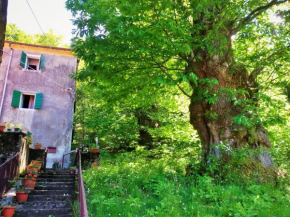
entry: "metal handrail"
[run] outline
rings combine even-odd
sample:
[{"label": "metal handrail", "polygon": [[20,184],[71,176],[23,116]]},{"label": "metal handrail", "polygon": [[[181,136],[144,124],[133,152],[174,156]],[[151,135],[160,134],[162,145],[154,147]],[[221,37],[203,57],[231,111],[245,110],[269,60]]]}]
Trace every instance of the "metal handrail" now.
[{"label": "metal handrail", "polygon": [[75,153],[76,150],[73,150],[65,154],[63,154],[62,165],[62,170],[64,166],[64,160],[65,156],[71,154],[71,153]]},{"label": "metal handrail", "polygon": [[43,157],[42,168],[45,172],[46,168],[47,160],[48,149],[46,147]]},{"label": "metal handrail", "polygon": [[1,195],[7,191],[9,183],[8,181],[11,180],[13,180],[18,176],[19,172],[20,165],[19,160],[20,162],[19,156],[20,158],[20,154],[18,151],[18,153],[8,160],[3,164],[0,167],[0,195]]},{"label": "metal handrail", "polygon": [[88,217],[87,205],[86,203],[85,190],[82,176],[81,159],[81,151],[79,150],[77,151],[78,161],[78,179],[79,197],[79,201],[80,211],[81,217]]},{"label": "metal handrail", "polygon": [[81,217],[88,217],[87,205],[86,201],[85,190],[82,175],[81,159],[81,155],[82,147],[80,146],[81,147],[74,150],[63,155],[62,168],[63,169],[64,162],[64,158],[65,156],[70,154],[75,153],[73,165],[76,166],[77,166],[78,172],[78,189],[79,193],[78,197],[80,214]]}]

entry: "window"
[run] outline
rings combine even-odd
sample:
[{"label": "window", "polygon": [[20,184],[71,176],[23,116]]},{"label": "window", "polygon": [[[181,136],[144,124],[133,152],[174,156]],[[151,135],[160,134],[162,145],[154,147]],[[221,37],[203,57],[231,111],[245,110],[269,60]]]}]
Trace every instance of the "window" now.
[{"label": "window", "polygon": [[43,63],[44,63],[44,59],[43,55],[36,55],[26,54],[26,53],[22,51],[20,61],[20,66],[25,69],[32,70],[40,70],[44,68]]},{"label": "window", "polygon": [[20,105],[20,108],[33,109],[34,109],[34,105],[35,95],[23,94],[22,93],[22,98],[21,102],[22,101]]},{"label": "window", "polygon": [[41,109],[42,107],[43,94],[41,93],[30,94],[28,93],[22,93],[21,91],[15,90],[14,89],[12,99],[11,106],[18,108],[31,109]]},{"label": "window", "polygon": [[27,62],[27,69],[32,70],[38,70],[39,68],[39,59],[34,59],[30,57],[28,57]]}]

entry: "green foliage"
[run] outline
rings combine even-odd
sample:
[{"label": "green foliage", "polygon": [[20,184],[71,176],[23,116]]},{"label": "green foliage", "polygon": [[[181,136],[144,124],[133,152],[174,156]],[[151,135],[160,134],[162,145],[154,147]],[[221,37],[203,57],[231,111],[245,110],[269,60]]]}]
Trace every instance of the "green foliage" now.
[{"label": "green foliage", "polygon": [[253,125],[249,122],[249,121],[247,117],[243,116],[237,116],[233,118],[233,122],[235,123],[249,127]]},{"label": "green foliage", "polygon": [[[265,169],[255,160],[260,152],[242,148],[248,144],[239,144],[238,150],[225,143],[218,144],[223,157],[229,157],[230,164],[223,164],[212,157],[206,175],[200,176],[195,173],[191,176],[185,176],[186,164],[196,165],[200,162],[201,146],[194,131],[190,130],[188,109],[189,101],[206,105],[209,111],[203,115],[211,121],[222,121],[213,109],[221,97],[225,97],[230,109],[237,108],[237,113],[233,119],[232,131],[247,128],[249,133],[262,123],[269,129],[271,140],[277,150],[271,153],[278,167],[289,170],[289,105],[284,95],[289,83],[289,26],[283,20],[278,23],[269,22],[276,9],[260,11],[247,22],[243,19],[256,9],[267,4],[267,0],[239,1],[222,0],[186,1],[119,1],[93,0],[87,1],[67,0],[67,6],[75,17],[74,23],[77,27],[73,47],[76,56],[84,61],[84,67],[73,77],[78,80],[78,104],[75,121],[77,135],[75,141],[89,144],[96,135],[100,137],[101,148],[108,147],[133,146],[137,147],[137,152],[117,154],[102,153],[102,168],[91,168],[83,174],[86,183],[88,207],[91,216],[259,216],[288,216],[290,211],[289,202],[289,193],[284,189],[289,188],[289,179],[279,179],[274,183],[267,184],[263,173]],[[137,146],[140,130],[146,130],[153,138],[154,149],[148,151],[143,147]],[[139,125],[137,114],[142,114],[148,120],[158,124],[158,128],[147,125]],[[215,61],[220,68],[228,69],[220,72],[228,81],[215,79]],[[231,30],[237,30],[237,34],[231,35]],[[232,58],[226,59],[231,53],[235,53]]]},{"label": "green foliage", "polygon": [[41,34],[30,35],[19,29],[16,25],[17,24],[7,24],[5,36],[5,40],[10,41],[20,42],[24,43],[41,45],[57,47],[70,47],[67,45],[63,44],[63,36],[53,34],[53,30],[51,28],[48,33],[45,33],[45,35]]},{"label": "green foliage", "polygon": [[290,197],[289,192],[273,186],[272,184],[258,184],[251,182],[242,183],[237,180],[223,182],[219,182],[208,175],[202,176],[197,175],[185,177],[185,166],[189,161],[189,157],[198,151],[190,148],[184,149],[164,148],[156,155],[141,149],[135,153],[111,154],[106,152],[102,153],[102,168],[96,168],[90,169],[83,174],[86,185],[88,207],[90,216],[198,216],[288,216],[290,209],[289,203]]},{"label": "green foliage", "polygon": [[[271,81],[281,86],[286,86],[283,77],[288,81],[289,56],[287,53],[289,33],[289,27],[284,20],[278,23],[271,22],[270,17],[275,14],[276,7],[269,7],[269,10],[262,11],[263,6],[267,4],[266,0],[256,0],[245,3],[241,1],[226,1],[214,0],[181,2],[169,1],[149,1],[136,3],[131,1],[113,1],[94,0],[90,1],[66,0],[66,6],[73,13],[77,36],[74,39],[73,48],[77,57],[85,62],[84,68],[76,74],[75,78],[96,86],[93,91],[108,102],[118,101],[114,106],[119,108],[125,105],[128,109],[123,114],[140,107],[146,114],[151,106],[162,101],[158,107],[169,109],[174,104],[168,102],[178,98],[188,104],[188,99],[206,104],[210,106],[216,103],[223,92],[227,92],[233,103],[237,108],[244,107],[244,111],[233,119],[234,122],[245,126],[250,126],[260,123],[259,114],[256,101],[263,100],[262,93],[255,94],[250,90],[227,88],[224,83],[208,75],[201,75],[211,63],[220,61],[221,66],[230,69],[225,72],[225,77],[234,76],[241,73],[241,69],[249,72],[253,82],[258,82],[258,88],[263,91],[269,87]],[[279,17],[287,18],[289,11],[279,9]],[[231,60],[227,61],[227,55],[234,52],[235,62]],[[184,98],[178,97],[181,93],[188,96]],[[273,3],[282,7],[288,4]],[[128,115],[133,124],[133,115]],[[229,45],[233,40],[233,50]]]},{"label": "green foliage", "polygon": [[[137,144],[140,137],[139,130],[144,130],[148,131],[157,145],[163,143],[173,142],[180,143],[191,143],[197,139],[196,134],[188,122],[188,116],[187,105],[184,101],[183,97],[179,95],[175,87],[171,89],[173,96],[164,92],[163,88],[157,89],[148,86],[142,87],[138,82],[139,89],[130,91],[126,97],[120,97],[121,92],[116,92],[117,87],[112,88],[109,83],[99,81],[99,85],[97,87],[86,82],[79,82],[78,85],[76,101],[76,111],[74,120],[75,124],[75,132],[74,143],[77,145],[81,143],[86,144],[94,143],[94,138],[98,135],[101,148],[112,147],[124,147],[133,146]],[[138,123],[138,118],[141,114],[149,120],[153,120],[154,126],[143,126]],[[150,97],[146,97],[145,92],[150,92]],[[156,108],[152,110],[152,105]],[[160,96],[161,92],[164,96]]]},{"label": "green foliage", "polygon": [[206,117],[212,120],[217,120],[218,116],[218,114],[214,112],[208,112],[204,115],[206,115]]},{"label": "green foliage", "polygon": [[[221,126],[228,125],[228,129],[219,129],[219,132],[212,132],[208,123],[201,123],[205,126],[199,130],[199,134],[224,134],[229,129],[233,135],[241,129],[246,129],[247,133],[238,143],[248,142],[252,144],[236,144],[240,147],[246,145],[257,146],[256,137],[252,131],[263,124],[270,130],[270,137],[275,147],[280,147],[273,154],[279,165],[288,168],[289,157],[287,133],[289,120],[288,104],[283,94],[287,93],[289,81],[289,27],[287,19],[276,22],[271,21],[270,17],[290,4],[279,1],[273,1],[274,7],[266,6],[270,2],[265,0],[241,1],[222,0],[186,1],[174,1],[164,0],[135,2],[137,1],[97,0],[84,1],[76,0],[66,0],[67,7],[74,15],[77,35],[74,39],[73,48],[77,57],[84,61],[84,66],[73,76],[78,82],[77,108],[75,122],[76,135],[75,143],[91,144],[95,135],[100,138],[101,148],[136,146],[140,137],[140,131],[145,131],[153,138],[152,147],[181,147],[186,144],[195,146],[196,133],[190,129],[188,107],[189,103],[200,105],[202,109],[198,116],[205,117],[205,121],[218,122]],[[250,216],[259,215],[243,208],[245,201],[239,201],[233,211],[223,215],[232,215],[243,216],[245,212]],[[152,178],[145,185],[148,192],[155,190],[165,180]],[[108,199],[108,207],[121,202],[113,197]],[[233,117],[225,124],[221,116],[230,114],[229,109]],[[159,215],[162,205],[158,209],[154,207],[151,215]],[[149,123],[140,125],[140,113]],[[275,129],[284,132],[279,134],[284,140],[276,137]],[[223,114],[217,112],[222,101],[226,102],[221,110]],[[220,135],[209,135],[209,140]],[[284,18],[289,17],[288,12],[283,13]],[[235,135],[227,140],[236,140]],[[163,185],[158,194],[162,194]]]}]

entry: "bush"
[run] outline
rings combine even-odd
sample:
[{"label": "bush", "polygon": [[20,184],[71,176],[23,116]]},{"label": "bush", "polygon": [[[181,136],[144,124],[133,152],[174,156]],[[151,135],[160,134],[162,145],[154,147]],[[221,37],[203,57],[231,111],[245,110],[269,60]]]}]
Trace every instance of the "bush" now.
[{"label": "bush", "polygon": [[[274,183],[254,184],[251,182],[232,182],[228,180],[225,182],[218,182],[213,178],[207,175],[201,176],[185,176],[185,168],[189,161],[189,157],[176,157],[181,155],[177,150],[165,152],[162,158],[157,159],[150,157],[149,159],[143,149],[142,152],[125,153],[115,154],[112,155],[107,153],[102,156],[102,168],[92,168],[84,173],[84,179],[86,184],[87,194],[87,201],[90,216],[204,216],[289,216],[290,210],[290,194],[281,187],[275,187]],[[152,156],[152,152],[147,152],[148,156]],[[179,151],[184,153],[184,149]]]}]

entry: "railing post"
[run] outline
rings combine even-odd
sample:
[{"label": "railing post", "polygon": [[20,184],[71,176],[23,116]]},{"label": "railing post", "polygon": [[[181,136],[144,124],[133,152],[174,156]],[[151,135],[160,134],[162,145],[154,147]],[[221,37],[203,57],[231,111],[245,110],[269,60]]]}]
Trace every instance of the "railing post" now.
[{"label": "railing post", "polygon": [[[82,164],[81,157],[81,153],[82,147],[76,149],[75,150],[70,152],[63,155],[63,162],[64,164],[64,157],[69,154],[74,153],[74,166],[76,166],[78,170],[78,187],[79,193],[78,198],[80,209],[80,213],[81,217],[88,217],[87,205],[86,203],[85,190],[82,177],[82,171],[81,162]],[[62,167],[63,169],[63,165],[62,164]]]},{"label": "railing post", "polygon": [[78,149],[75,149],[74,161],[73,164],[74,166],[78,166],[78,162],[79,156],[78,156],[80,152],[80,149],[76,148]]},{"label": "railing post", "polygon": [[43,158],[42,168],[45,172],[46,169],[47,159],[47,154],[48,150],[46,147]]},{"label": "railing post", "polygon": [[63,155],[62,162],[62,169],[64,169],[64,159],[65,155]]},{"label": "railing post", "polygon": [[78,181],[79,195],[79,199],[80,211],[81,217],[88,217],[88,214],[86,201],[85,192],[82,176],[81,159],[81,152],[79,149],[77,154],[78,156]]}]

